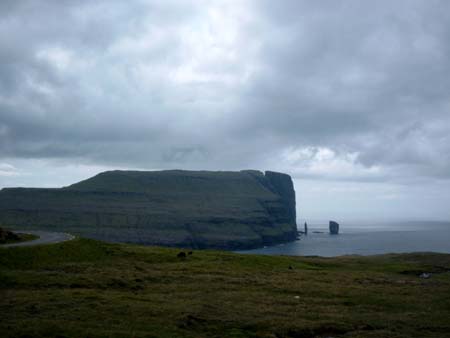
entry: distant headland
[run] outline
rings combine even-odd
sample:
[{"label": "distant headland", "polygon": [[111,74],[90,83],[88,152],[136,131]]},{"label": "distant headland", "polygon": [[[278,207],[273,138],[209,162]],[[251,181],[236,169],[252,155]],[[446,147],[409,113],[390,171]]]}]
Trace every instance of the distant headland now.
[{"label": "distant headland", "polygon": [[197,171],[169,170],[165,171],[108,171],[67,187],[54,189],[34,188],[6,188],[0,191],[0,225],[25,229],[37,229],[69,232],[91,238],[115,242],[128,242],[144,244],[199,248],[236,249],[248,249],[295,240],[297,236],[295,194],[292,180],[289,175],[270,171],[263,172],[250,170],[236,172],[226,171]]}]

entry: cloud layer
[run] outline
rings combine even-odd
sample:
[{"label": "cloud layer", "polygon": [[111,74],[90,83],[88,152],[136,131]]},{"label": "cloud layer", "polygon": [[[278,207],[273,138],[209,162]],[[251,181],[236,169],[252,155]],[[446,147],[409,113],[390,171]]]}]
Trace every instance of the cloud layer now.
[{"label": "cloud layer", "polygon": [[[63,168],[70,166],[78,174],[111,167],[153,169],[175,168],[196,169],[231,169],[256,168],[286,171],[298,179],[398,185],[446,185],[450,177],[450,44],[450,2],[442,0],[379,1],[370,3],[353,0],[347,1],[207,1],[45,1],[1,1],[0,11],[0,184],[4,186],[22,182],[33,184],[33,180],[12,181],[11,177],[34,171],[32,167]],[[59,183],[58,171],[53,177],[53,184]],[[53,185],[50,178],[42,183]]]}]

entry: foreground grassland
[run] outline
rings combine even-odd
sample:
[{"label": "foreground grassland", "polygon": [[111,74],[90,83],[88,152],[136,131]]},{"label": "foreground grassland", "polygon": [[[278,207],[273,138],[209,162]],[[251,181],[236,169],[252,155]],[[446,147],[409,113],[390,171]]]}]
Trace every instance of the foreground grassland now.
[{"label": "foreground grassland", "polygon": [[[211,251],[196,251],[185,259],[175,257],[180,250],[104,243],[82,238],[64,243],[24,248],[0,249],[0,337],[38,337],[42,336],[73,337],[434,337],[450,337],[450,255],[430,254],[390,255],[369,257],[315,258],[255,256]],[[418,278],[418,273],[435,272],[429,279]]]}]

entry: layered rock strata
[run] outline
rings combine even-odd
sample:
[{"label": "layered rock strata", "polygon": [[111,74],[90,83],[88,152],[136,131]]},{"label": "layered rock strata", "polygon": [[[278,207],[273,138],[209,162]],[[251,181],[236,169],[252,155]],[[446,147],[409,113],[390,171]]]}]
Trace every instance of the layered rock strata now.
[{"label": "layered rock strata", "polygon": [[64,188],[53,189],[7,188],[0,191],[0,225],[25,229],[40,229],[70,232],[86,237],[115,242],[128,242],[144,244],[200,248],[243,249],[295,240],[297,234],[294,186],[289,175],[268,171],[264,173],[252,170],[236,172],[223,172],[171,170],[167,171],[109,171]]}]

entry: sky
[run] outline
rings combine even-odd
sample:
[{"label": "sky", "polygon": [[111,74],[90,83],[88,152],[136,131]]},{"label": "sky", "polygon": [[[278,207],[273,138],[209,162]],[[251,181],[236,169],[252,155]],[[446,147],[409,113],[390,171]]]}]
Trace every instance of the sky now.
[{"label": "sky", "polygon": [[157,1],[1,0],[0,5],[0,188],[17,186],[58,187],[67,185],[111,169],[161,170],[168,169],[240,170],[245,169],[274,170],[291,174],[295,184],[298,214],[301,218],[348,219],[450,220],[450,2],[445,0],[398,0],[362,1],[356,0],[286,1],[256,0],[171,0]]}]

